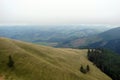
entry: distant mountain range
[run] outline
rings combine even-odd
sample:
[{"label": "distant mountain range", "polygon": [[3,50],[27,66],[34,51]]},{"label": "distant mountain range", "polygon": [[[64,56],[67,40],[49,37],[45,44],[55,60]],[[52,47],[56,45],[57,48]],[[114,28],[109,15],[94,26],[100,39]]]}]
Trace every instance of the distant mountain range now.
[{"label": "distant mountain range", "polygon": [[110,49],[118,53],[120,53],[120,48],[119,50],[120,42],[120,27],[116,28],[111,27],[104,25],[80,25],[74,26],[76,25],[67,26],[69,25],[66,25],[62,26],[47,26],[43,27],[33,26],[13,26],[9,27],[3,26],[0,27],[0,37],[5,37],[20,40],[30,42],[37,44],[47,45],[49,46],[60,47],[64,47],[79,48],[90,47],[94,48],[99,47]]},{"label": "distant mountain range", "polygon": [[[108,26],[104,25],[103,26],[99,25],[63,25],[61,26],[7,26],[9,27],[5,26],[1,26],[0,29],[0,35],[1,37],[5,37],[19,40],[30,42],[38,44],[40,44],[52,46],[61,47],[66,44],[68,43],[72,43],[70,42],[80,38],[86,38],[86,37],[98,34],[107,30],[110,29]],[[67,46],[70,47],[70,46],[71,45]],[[72,48],[72,45],[71,46]]]},{"label": "distant mountain range", "polygon": [[120,27],[116,27],[118,28],[113,28],[109,30],[105,31],[95,35],[91,35],[87,37],[74,39],[72,40],[65,41],[58,45],[58,47],[66,47],[81,48],[89,48],[87,47],[92,48],[103,48],[110,49],[117,53],[120,53]]}]

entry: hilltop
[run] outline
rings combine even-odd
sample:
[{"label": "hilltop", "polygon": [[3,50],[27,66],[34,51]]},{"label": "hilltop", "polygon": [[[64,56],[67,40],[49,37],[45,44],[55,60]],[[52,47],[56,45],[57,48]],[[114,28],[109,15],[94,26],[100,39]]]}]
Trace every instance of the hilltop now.
[{"label": "hilltop", "polygon": [[[0,38],[0,74],[4,80],[112,80],[112,79],[102,72],[92,63],[87,59],[87,50],[81,50],[66,48],[55,48],[43,46],[37,45],[30,43],[14,40],[9,39],[5,38]],[[11,69],[7,66],[8,60],[8,56],[11,55],[15,63],[14,66],[15,67]],[[80,67],[82,64],[84,68],[87,65],[91,66],[90,67],[90,71],[86,74],[80,72]]]}]

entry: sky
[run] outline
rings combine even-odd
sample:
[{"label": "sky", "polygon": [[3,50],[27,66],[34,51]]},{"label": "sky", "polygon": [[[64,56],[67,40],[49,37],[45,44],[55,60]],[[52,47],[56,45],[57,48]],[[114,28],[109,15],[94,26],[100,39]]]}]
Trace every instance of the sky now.
[{"label": "sky", "polygon": [[120,25],[120,0],[0,0],[0,24],[7,25],[12,25],[16,24],[20,25],[27,24],[31,25],[38,24],[36,25],[47,24],[107,24],[116,25]]}]

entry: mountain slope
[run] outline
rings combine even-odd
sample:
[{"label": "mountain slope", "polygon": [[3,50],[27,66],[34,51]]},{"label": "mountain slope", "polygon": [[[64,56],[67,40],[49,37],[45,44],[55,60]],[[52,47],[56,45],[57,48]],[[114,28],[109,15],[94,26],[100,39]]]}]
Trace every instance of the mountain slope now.
[{"label": "mountain slope", "polygon": [[92,48],[104,48],[109,49],[115,52],[115,53],[119,53],[120,55],[120,39],[114,39],[116,40],[113,40],[105,41],[106,40],[98,42],[88,45]]},{"label": "mountain slope", "polygon": [[[101,44],[106,42],[111,44],[112,41],[112,45],[109,46],[116,46],[116,44],[113,44],[117,42],[115,41],[120,39],[120,34],[119,36],[120,32],[120,27],[116,27],[118,28],[113,28],[109,30],[103,32],[99,34],[87,36],[88,37],[78,38],[74,39],[65,41],[58,45],[58,46],[63,47],[74,47],[75,48],[80,47],[80,48],[85,46],[92,45],[94,46],[94,44],[95,46],[97,41],[97,45],[98,43],[100,44],[96,46],[94,47],[99,47],[99,45],[101,45]],[[110,47],[109,49],[111,49]]]},{"label": "mountain slope", "polygon": [[[0,38],[0,75],[2,75],[3,76],[5,80],[111,80],[111,78],[110,78],[102,72],[89,61],[88,60],[86,57],[86,55],[87,51],[85,50],[67,49],[55,48],[42,46],[36,45],[29,43],[18,41],[8,39],[4,38]],[[81,73],[79,70],[81,63],[84,67],[87,65],[91,66],[90,67],[90,72],[89,72],[86,74]],[[7,67],[8,60],[8,56],[11,55],[15,63],[13,70]]]},{"label": "mountain slope", "polygon": [[120,27],[116,27],[118,28],[114,28],[104,32],[98,35],[100,37],[104,40],[112,40],[119,39],[120,37],[119,33],[120,35]]},{"label": "mountain slope", "polygon": [[98,38],[102,39],[98,42],[94,42],[94,43],[89,45],[89,46],[95,48],[97,47],[100,48],[98,47],[110,49],[114,51],[115,52],[120,54],[120,34],[119,36],[120,32],[120,27],[116,28],[115,28],[107,31],[98,35]]}]

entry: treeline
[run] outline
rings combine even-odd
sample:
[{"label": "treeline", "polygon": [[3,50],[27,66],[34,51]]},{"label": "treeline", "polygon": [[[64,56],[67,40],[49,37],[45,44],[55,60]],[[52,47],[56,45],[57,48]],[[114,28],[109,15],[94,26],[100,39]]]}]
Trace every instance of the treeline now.
[{"label": "treeline", "polygon": [[94,65],[95,65],[99,68],[105,73],[109,76],[114,80],[120,80],[120,55],[114,53],[108,50],[102,49],[98,48],[100,49],[88,49],[88,59],[94,63]]}]

